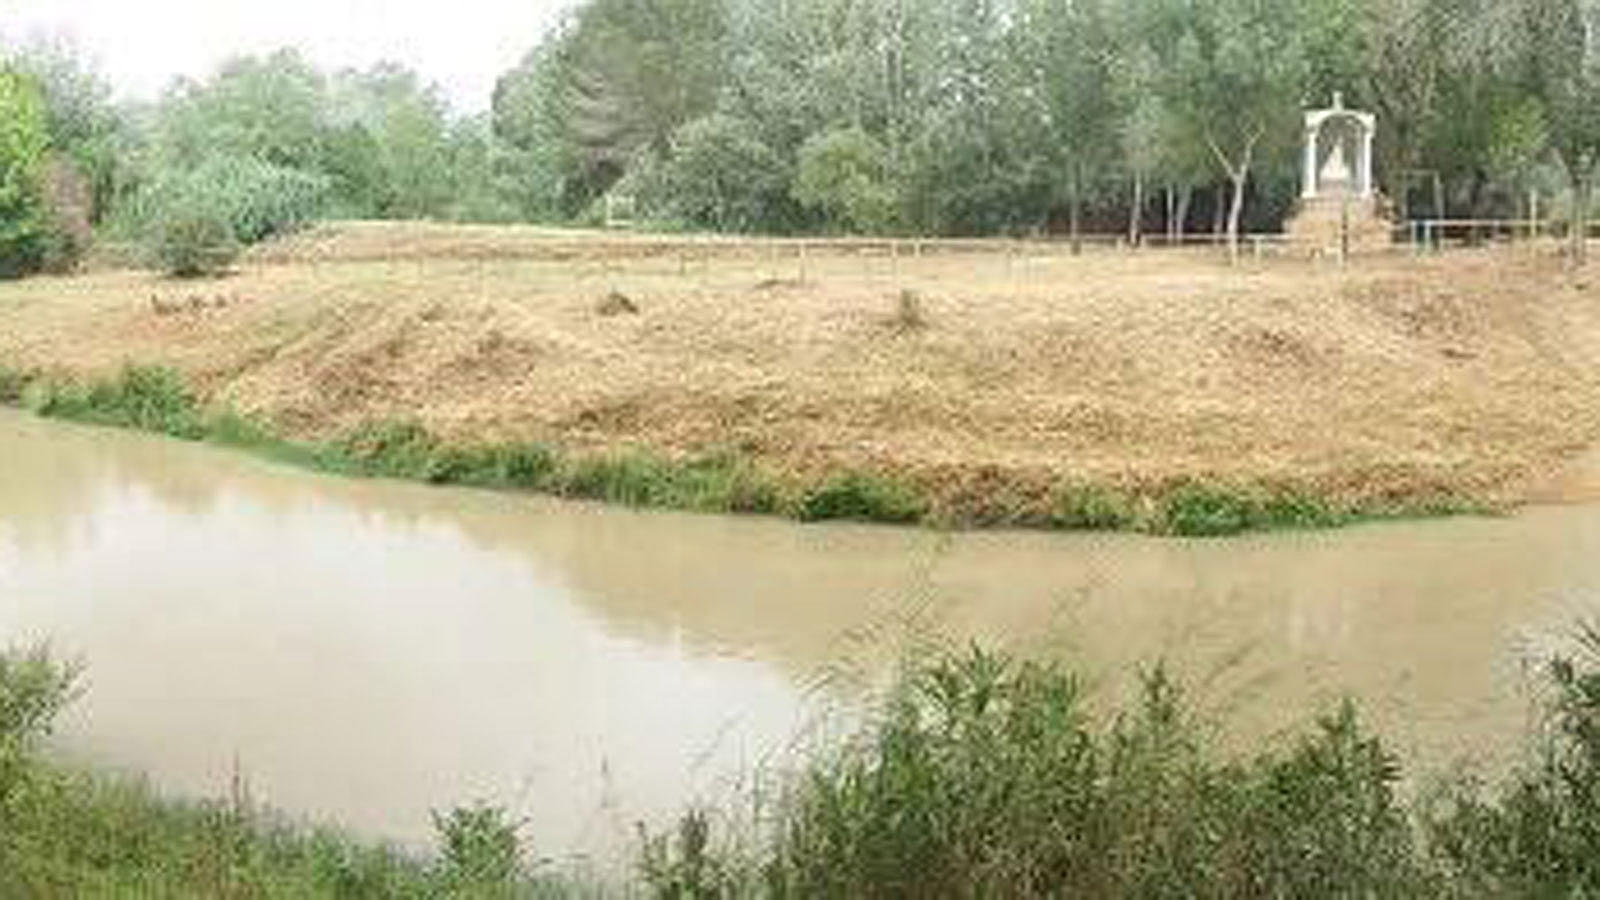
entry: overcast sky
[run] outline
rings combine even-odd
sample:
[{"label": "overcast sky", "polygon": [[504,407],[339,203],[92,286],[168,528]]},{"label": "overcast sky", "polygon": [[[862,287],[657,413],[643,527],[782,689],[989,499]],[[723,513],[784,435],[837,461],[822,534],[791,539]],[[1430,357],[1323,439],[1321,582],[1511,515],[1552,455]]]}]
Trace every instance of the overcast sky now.
[{"label": "overcast sky", "polygon": [[495,79],[535,44],[568,2],[562,0],[213,0],[0,0],[0,35],[13,42],[37,35],[69,38],[95,60],[121,96],[154,98],[175,75],[204,76],[229,55],[263,52],[287,45],[299,46],[316,64],[329,68],[364,67],[381,60],[399,60],[440,85],[459,111],[486,110]]}]

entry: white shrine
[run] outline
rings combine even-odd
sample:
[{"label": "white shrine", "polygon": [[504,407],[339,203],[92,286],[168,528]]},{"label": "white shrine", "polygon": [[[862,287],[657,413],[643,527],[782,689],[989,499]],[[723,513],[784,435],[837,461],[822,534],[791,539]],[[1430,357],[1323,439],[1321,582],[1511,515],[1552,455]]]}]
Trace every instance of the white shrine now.
[{"label": "white shrine", "polygon": [[1342,93],[1335,93],[1332,107],[1305,113],[1305,140],[1302,199],[1347,195],[1368,199],[1373,195],[1372,148],[1377,119],[1373,114],[1344,109]]},{"label": "white shrine", "polygon": [[1335,93],[1331,107],[1305,112],[1301,197],[1298,211],[1286,227],[1292,240],[1317,252],[1336,250],[1342,245],[1366,250],[1389,243],[1390,227],[1382,213],[1383,204],[1373,179],[1373,143],[1376,132],[1376,115],[1345,108],[1342,94]]}]

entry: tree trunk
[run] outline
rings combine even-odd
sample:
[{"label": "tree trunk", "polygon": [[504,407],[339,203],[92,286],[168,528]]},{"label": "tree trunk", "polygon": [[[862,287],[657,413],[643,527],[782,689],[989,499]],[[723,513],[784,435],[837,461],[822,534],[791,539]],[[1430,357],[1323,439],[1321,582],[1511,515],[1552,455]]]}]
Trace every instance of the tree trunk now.
[{"label": "tree trunk", "polygon": [[1225,234],[1228,207],[1227,196],[1227,184],[1218,184],[1214,205],[1212,231],[1214,243]]},{"label": "tree trunk", "polygon": [[1573,189],[1574,197],[1574,208],[1571,220],[1570,233],[1571,258],[1574,266],[1583,266],[1587,260],[1588,213],[1591,199],[1592,178],[1581,174],[1574,181]]},{"label": "tree trunk", "polygon": [[1135,172],[1133,178],[1133,194],[1129,224],[1129,240],[1130,246],[1136,249],[1139,245],[1143,199],[1143,178],[1142,173]]},{"label": "tree trunk", "polygon": [[1071,194],[1069,209],[1069,225],[1071,254],[1075,256],[1080,255],[1082,249],[1081,226],[1081,176],[1075,165],[1072,177]]},{"label": "tree trunk", "polygon": [[1244,198],[1244,190],[1249,170],[1242,169],[1236,176],[1231,176],[1233,187],[1231,206],[1228,217],[1228,240],[1230,261],[1237,263],[1239,255],[1239,227]]},{"label": "tree trunk", "polygon": [[1174,224],[1175,228],[1174,236],[1180,247],[1186,234],[1187,220],[1192,200],[1193,192],[1192,186],[1186,184],[1181,190]]},{"label": "tree trunk", "polygon": [[1175,212],[1176,199],[1173,187],[1169,183],[1164,189],[1164,221],[1167,246],[1171,246],[1176,231]]}]

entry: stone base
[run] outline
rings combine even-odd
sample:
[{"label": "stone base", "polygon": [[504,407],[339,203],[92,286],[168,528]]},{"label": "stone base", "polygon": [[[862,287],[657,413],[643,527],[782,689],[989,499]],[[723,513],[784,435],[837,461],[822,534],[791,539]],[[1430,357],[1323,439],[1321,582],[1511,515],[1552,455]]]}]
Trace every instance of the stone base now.
[{"label": "stone base", "polygon": [[[1344,196],[1325,196],[1301,200],[1297,212],[1286,224],[1285,230],[1291,246],[1311,253],[1338,254],[1341,242],[1341,224],[1346,214]],[[1375,252],[1391,247],[1393,240],[1392,223],[1386,214],[1388,204],[1380,194],[1364,199],[1352,196],[1348,198],[1348,228],[1350,253]]]}]

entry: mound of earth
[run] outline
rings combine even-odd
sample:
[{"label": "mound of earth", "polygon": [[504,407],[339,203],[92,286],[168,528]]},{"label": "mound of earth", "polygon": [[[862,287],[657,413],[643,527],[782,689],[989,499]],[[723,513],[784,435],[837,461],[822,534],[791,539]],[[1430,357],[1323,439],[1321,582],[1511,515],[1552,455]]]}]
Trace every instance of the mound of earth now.
[{"label": "mound of earth", "polygon": [[[1261,260],[1240,268],[1187,252],[1069,256],[1056,247],[876,255],[823,246],[786,256],[753,242],[743,252],[695,262],[651,242],[534,231],[432,227],[412,235],[396,227],[332,237],[297,237],[299,251],[264,252],[230,278],[196,287],[132,270],[0,285],[0,364],[102,372],[130,362],[171,364],[188,375],[208,399],[264,415],[296,437],[327,437],[374,418],[411,418],[450,437],[541,439],[574,449],[640,447],[671,454],[734,449],[782,472],[814,473],[846,467],[901,473],[946,493],[1041,492],[1064,477],[1129,486],[1197,477],[1288,483],[1345,498],[1421,497],[1444,490],[1501,502],[1532,498],[1600,436],[1600,292],[1550,259],[1469,250],[1430,258],[1371,258],[1342,269],[1316,260]],[[893,327],[903,290],[919,296],[923,328]],[[613,292],[633,299],[637,315],[603,315],[598,309]],[[540,241],[581,250],[586,240],[602,242],[594,254],[536,253]],[[384,233],[405,248],[395,259],[376,258]],[[523,248],[476,259],[462,246]]]}]

